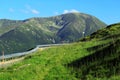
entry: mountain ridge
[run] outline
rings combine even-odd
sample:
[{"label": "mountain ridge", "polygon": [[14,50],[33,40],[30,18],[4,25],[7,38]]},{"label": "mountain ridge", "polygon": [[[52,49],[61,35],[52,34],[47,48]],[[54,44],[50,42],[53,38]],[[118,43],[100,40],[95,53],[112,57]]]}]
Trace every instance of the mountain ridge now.
[{"label": "mountain ridge", "polygon": [[[11,26],[13,27],[8,29],[4,32],[5,34],[0,33],[3,35],[0,38],[0,48],[4,50],[6,54],[9,53],[19,52],[29,50],[31,48],[35,47],[36,45],[43,44],[56,43],[69,42],[73,42],[78,40],[83,37],[83,32],[85,32],[85,36],[89,35],[94,32],[98,30],[99,29],[106,27],[106,24],[94,17],[90,15],[78,13],[71,13],[67,14],[63,14],[58,16],[45,18],[32,18],[24,20],[19,22],[20,21],[13,21],[13,23],[11,22],[6,22],[7,27]],[[2,25],[2,22],[1,23]],[[8,33],[5,33],[6,32]]]},{"label": "mountain ridge", "polygon": [[[90,40],[86,41],[81,41],[72,43],[68,45],[56,46],[54,46],[50,48],[48,48],[42,51],[40,50],[36,51],[34,54],[26,55],[24,60],[11,66],[7,68],[0,69],[0,74],[1,72],[0,79],[15,79],[19,80],[24,79],[29,80],[32,78],[34,78],[36,80],[40,79],[41,80],[119,80],[120,78],[120,34],[120,25],[119,23],[117,24],[110,25],[103,29],[99,30],[96,32],[95,32],[90,36],[84,37]],[[25,66],[23,67],[21,69],[21,66]],[[19,75],[21,74],[19,73],[25,73],[23,74]]]}]

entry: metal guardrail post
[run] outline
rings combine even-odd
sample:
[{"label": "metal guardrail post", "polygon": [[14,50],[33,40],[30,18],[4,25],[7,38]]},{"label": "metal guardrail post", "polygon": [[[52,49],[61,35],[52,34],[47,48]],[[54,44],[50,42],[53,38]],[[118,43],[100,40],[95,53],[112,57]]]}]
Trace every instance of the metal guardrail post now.
[{"label": "metal guardrail post", "polygon": [[4,51],[2,51],[2,63],[4,63]]}]

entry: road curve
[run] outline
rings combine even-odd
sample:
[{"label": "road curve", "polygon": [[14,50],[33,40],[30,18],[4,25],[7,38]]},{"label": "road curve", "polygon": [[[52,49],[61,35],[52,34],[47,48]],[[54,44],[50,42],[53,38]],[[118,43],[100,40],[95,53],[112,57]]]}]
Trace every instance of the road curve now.
[{"label": "road curve", "polygon": [[[31,54],[36,51],[40,48],[44,48],[54,46],[66,45],[64,44],[47,44],[45,45],[38,45],[33,49],[29,51],[24,52],[14,53],[8,55],[4,55],[4,59],[14,58],[17,57],[23,56],[29,54]],[[3,58],[3,56],[0,56],[0,60],[2,60]]]}]

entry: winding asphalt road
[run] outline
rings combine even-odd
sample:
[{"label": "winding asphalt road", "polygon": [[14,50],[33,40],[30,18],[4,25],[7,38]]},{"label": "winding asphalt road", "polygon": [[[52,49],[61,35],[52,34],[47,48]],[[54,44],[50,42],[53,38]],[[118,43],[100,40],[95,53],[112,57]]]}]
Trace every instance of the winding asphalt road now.
[{"label": "winding asphalt road", "polygon": [[[66,44],[48,44],[44,45],[37,45],[36,48],[33,49],[29,51],[17,53],[13,53],[8,55],[4,55],[4,59],[6,59],[17,57],[23,56],[29,54],[31,54],[36,51],[40,48],[45,48],[53,46],[57,46],[64,45]],[[3,58],[3,56],[0,56],[0,60],[2,60]]]}]

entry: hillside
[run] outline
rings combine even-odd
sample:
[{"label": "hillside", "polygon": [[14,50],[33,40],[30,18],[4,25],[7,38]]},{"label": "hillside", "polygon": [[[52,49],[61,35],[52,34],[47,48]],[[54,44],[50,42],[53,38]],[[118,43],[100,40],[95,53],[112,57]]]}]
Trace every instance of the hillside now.
[{"label": "hillside", "polygon": [[[119,64],[120,60],[120,31],[119,33],[120,27],[120,23],[116,24],[113,24],[109,26],[108,27],[98,31],[94,33],[89,37],[86,38],[86,40],[95,40],[94,44],[95,43],[101,41],[107,42],[106,41],[108,42],[103,44],[102,44],[87,48],[88,51],[93,53],[82,58],[76,60],[68,64],[70,68],[71,67],[75,69],[72,70],[75,70],[76,74],[76,75],[78,78],[82,77],[83,79],[90,78],[92,80],[92,79],[97,80],[97,79],[104,80],[102,79],[107,80],[119,80],[120,76],[119,72],[120,70],[120,62]],[[82,74],[77,74],[80,73]]]},{"label": "hillside", "polygon": [[20,24],[21,26],[22,21],[18,20],[20,21],[16,20],[12,20],[4,19],[0,19],[0,36],[5,33],[8,32],[13,29],[19,26]]},{"label": "hillside", "polygon": [[[68,13],[70,14],[65,14],[53,17],[43,18],[32,18],[21,21],[17,21],[3,20],[0,22],[1,24],[1,28],[5,27],[8,28],[6,31],[3,30],[3,35],[1,31],[1,35],[2,34],[0,37],[0,50],[1,52],[4,51],[6,55],[7,54],[13,53],[26,51],[31,49],[35,47],[37,45],[43,44],[58,43],[69,42],[73,42],[78,40],[83,37],[91,34],[99,29],[100,29],[106,26],[106,24],[102,22],[93,16],[87,14],[79,13]],[[85,33],[83,36],[83,32],[85,32]],[[4,33],[5,31],[7,33]]]},{"label": "hillside", "polygon": [[23,79],[30,80],[39,80],[37,79],[44,80],[119,80],[120,78],[120,62],[120,37],[119,32],[120,28],[120,24],[113,24],[92,34],[89,38],[88,36],[86,39],[83,40],[89,40],[87,41],[82,41],[74,43],[67,45],[59,46],[55,46],[51,48],[46,49],[42,51],[38,51],[34,54],[26,56],[25,60],[22,61],[13,65],[13,66],[6,68],[0,69],[0,79],[3,80],[11,79],[12,80],[25,80]]},{"label": "hillside", "polygon": [[120,31],[119,33],[120,26],[119,28],[120,23],[118,23],[110,25],[105,28],[101,30],[98,30],[98,31],[91,34],[92,35],[85,38],[81,39],[81,41],[84,40],[82,41],[87,40],[85,41],[89,40],[94,39],[99,39],[104,40],[112,38],[113,39],[118,37],[119,39]]}]

